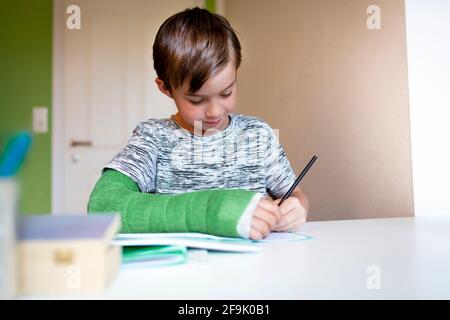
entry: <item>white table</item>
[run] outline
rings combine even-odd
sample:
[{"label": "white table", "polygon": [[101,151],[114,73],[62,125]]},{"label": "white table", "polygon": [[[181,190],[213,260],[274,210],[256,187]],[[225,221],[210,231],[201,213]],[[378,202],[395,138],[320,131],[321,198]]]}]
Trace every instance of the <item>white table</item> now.
[{"label": "white table", "polygon": [[101,295],[94,298],[114,299],[118,298],[149,299],[352,299],[392,299],[403,298],[407,299],[450,298],[450,221],[419,218],[394,218],[390,219],[375,219],[321,222],[310,222],[304,225],[302,233],[312,236],[311,240],[297,242],[265,244],[262,253],[253,254],[207,253],[193,255],[186,264],[159,268],[122,270],[111,286]]}]

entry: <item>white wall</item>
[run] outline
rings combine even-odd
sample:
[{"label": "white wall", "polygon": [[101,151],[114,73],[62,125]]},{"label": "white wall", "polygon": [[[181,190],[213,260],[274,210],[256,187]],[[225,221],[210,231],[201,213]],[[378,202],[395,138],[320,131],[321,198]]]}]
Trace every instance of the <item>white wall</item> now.
[{"label": "white wall", "polygon": [[405,0],[406,13],[408,68],[411,126],[413,179],[415,216],[436,215],[445,215],[450,216],[450,77],[450,0]]}]

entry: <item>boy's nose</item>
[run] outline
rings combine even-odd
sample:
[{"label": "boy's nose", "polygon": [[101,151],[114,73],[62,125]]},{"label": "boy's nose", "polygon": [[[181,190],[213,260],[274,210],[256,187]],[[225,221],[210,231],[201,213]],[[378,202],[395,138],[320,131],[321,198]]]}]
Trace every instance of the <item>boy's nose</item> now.
[{"label": "boy's nose", "polygon": [[205,117],[210,120],[212,121],[214,120],[218,120],[223,114],[223,109],[220,105],[220,104],[216,102],[212,102],[205,112]]}]

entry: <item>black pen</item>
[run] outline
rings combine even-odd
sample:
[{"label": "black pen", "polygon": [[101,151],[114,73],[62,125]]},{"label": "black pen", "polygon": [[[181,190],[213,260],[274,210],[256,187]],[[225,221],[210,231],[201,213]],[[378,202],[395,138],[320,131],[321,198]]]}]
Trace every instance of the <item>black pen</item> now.
[{"label": "black pen", "polygon": [[317,157],[315,154],[306,166],[301,173],[297,178],[293,184],[283,197],[281,201],[279,202],[278,206],[280,206],[283,201],[290,197],[293,191],[302,179],[306,174],[317,158]]}]

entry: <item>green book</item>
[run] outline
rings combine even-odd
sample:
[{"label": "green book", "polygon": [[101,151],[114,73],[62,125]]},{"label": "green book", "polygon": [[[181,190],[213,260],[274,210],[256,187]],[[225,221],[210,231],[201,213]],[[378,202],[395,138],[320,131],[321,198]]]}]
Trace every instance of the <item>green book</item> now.
[{"label": "green book", "polygon": [[183,246],[171,245],[166,246],[124,246],[122,252],[122,262],[125,267],[131,266],[135,267],[138,266],[147,267],[167,265],[180,264],[185,262],[187,258],[187,248]]}]

